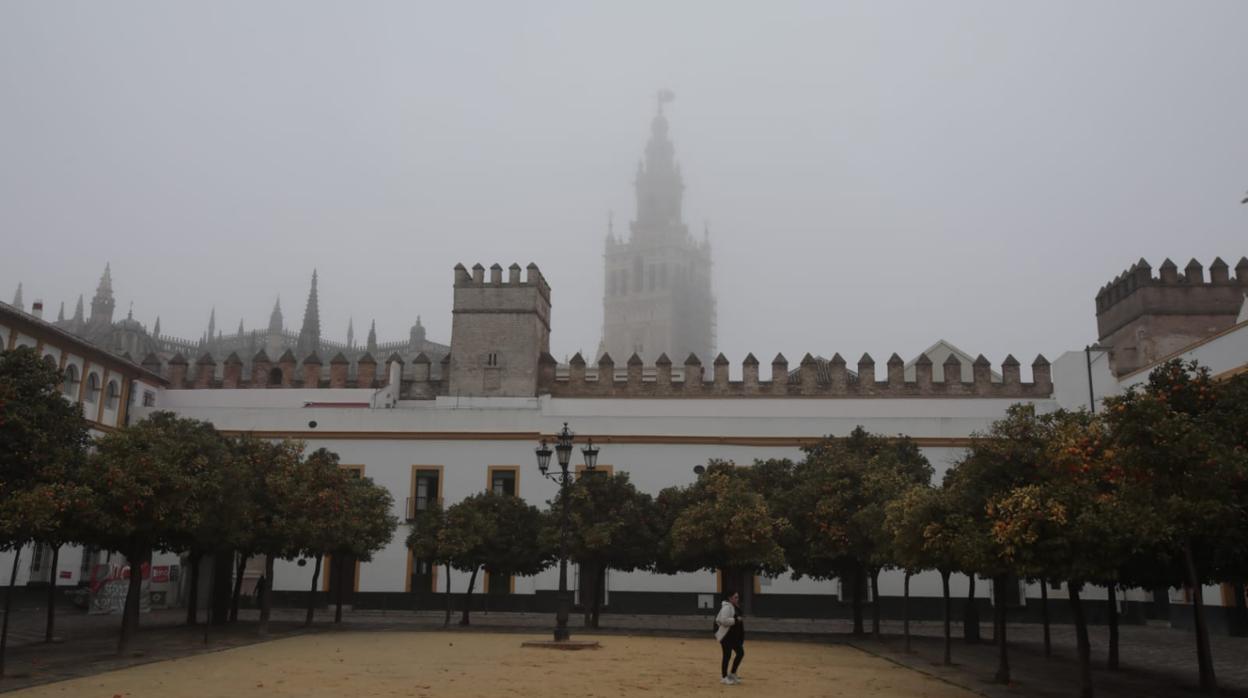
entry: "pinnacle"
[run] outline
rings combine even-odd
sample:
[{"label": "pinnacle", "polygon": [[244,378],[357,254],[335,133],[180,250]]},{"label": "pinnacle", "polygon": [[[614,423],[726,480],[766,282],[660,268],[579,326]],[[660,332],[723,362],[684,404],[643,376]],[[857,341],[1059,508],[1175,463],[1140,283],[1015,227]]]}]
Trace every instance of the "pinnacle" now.
[{"label": "pinnacle", "polygon": [[635,351],[629,358],[626,363],[629,367],[635,366],[639,366],[643,365],[643,361]]}]

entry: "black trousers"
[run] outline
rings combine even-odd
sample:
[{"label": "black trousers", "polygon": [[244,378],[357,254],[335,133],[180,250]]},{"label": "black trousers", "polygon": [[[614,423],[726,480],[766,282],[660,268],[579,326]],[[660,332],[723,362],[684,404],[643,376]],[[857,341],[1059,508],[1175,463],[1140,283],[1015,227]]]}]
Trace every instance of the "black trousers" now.
[{"label": "black trousers", "polygon": [[735,674],[740,665],[744,655],[743,643],[743,639],[734,639],[730,635],[724,637],[720,642],[722,651],[721,670],[721,677],[726,677],[729,672],[729,660],[731,655],[735,652],[735,656],[731,666],[731,673]]}]

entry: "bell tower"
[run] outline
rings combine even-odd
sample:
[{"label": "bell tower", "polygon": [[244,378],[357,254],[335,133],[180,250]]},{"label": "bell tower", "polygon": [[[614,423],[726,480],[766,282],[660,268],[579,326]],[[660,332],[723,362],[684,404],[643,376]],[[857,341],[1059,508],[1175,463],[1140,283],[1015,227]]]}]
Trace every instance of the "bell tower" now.
[{"label": "bell tower", "polygon": [[619,363],[636,353],[649,364],[663,354],[679,362],[691,353],[706,361],[715,353],[715,303],[711,283],[711,255],[708,231],[699,241],[690,234],[683,217],[684,181],[671,139],[664,106],[675,97],[669,90],[659,91],[656,113],[651,122],[649,139],[634,179],[636,211],[626,236],[617,235],[613,221],[608,222],[604,260],[604,315],[603,338],[599,353],[607,352]]}]

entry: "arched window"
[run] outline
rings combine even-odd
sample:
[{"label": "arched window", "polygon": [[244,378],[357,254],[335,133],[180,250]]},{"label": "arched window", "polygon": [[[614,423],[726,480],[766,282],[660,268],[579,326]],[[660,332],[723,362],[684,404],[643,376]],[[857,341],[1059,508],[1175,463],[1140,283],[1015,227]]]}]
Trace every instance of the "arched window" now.
[{"label": "arched window", "polygon": [[58,366],[56,357],[49,353],[43,356],[43,361],[48,365],[54,368]]},{"label": "arched window", "polygon": [[105,405],[108,410],[115,410],[118,408],[120,399],[120,389],[117,381],[109,381],[106,391],[106,401]]},{"label": "arched window", "polygon": [[283,373],[281,367],[274,367],[269,371],[268,378],[268,384],[271,386],[280,386],[283,381]]},{"label": "arched window", "polygon": [[72,400],[77,400],[80,387],[80,379],[77,367],[73,364],[69,364],[65,367],[63,390],[64,394]]},{"label": "arched window", "polygon": [[100,386],[100,379],[97,373],[91,372],[87,379],[87,389],[85,398],[85,402],[94,404],[99,400]]}]

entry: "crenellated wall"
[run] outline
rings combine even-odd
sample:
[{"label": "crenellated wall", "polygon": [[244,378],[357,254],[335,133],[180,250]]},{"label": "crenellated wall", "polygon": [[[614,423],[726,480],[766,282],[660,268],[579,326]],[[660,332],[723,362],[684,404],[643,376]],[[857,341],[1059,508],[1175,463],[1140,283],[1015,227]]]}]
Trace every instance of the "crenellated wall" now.
[{"label": "crenellated wall", "polygon": [[1181,273],[1173,261],[1166,258],[1154,276],[1150,265],[1142,259],[1100,289],[1096,296],[1098,341],[1110,349],[1110,360],[1115,373],[1121,376],[1203,338],[1232,326],[1248,292],[1248,258],[1240,258],[1231,277],[1229,266],[1219,257],[1209,265],[1207,279],[1203,266],[1193,258]]},{"label": "crenellated wall", "polygon": [[[618,374],[614,360],[606,353],[590,371],[579,352],[564,370],[560,370],[538,387],[541,393],[559,397],[720,398],[724,397],[897,398],[931,397],[935,398],[986,397],[1013,398],[1050,398],[1053,389],[1049,362],[1041,355],[1032,362],[1032,382],[1022,382],[1019,362],[1010,355],[1001,364],[1002,381],[994,381],[990,362],[981,355],[972,363],[973,381],[934,381],[931,361],[923,354],[916,363],[915,381],[905,381],[903,359],[893,353],[879,374],[884,378],[878,381],[875,361],[865,353],[858,362],[856,374],[850,372],[844,359],[837,353],[822,370],[815,359],[808,353],[799,364],[796,381],[790,377],[788,360],[781,354],[772,359],[769,380],[760,379],[758,360],[750,353],[742,363],[742,381],[729,380],[730,362],[721,354],[715,358],[709,379],[699,358],[691,354],[685,361],[681,372],[673,371],[672,361],[664,354],[649,368],[635,354],[628,360],[623,376]],[[944,376],[961,377],[961,361],[953,354],[944,363]]]}]

